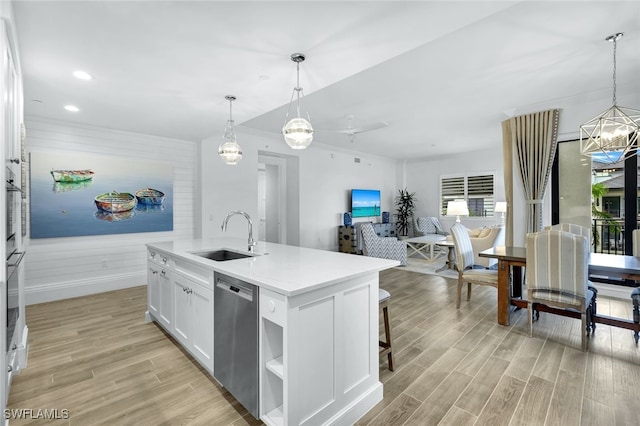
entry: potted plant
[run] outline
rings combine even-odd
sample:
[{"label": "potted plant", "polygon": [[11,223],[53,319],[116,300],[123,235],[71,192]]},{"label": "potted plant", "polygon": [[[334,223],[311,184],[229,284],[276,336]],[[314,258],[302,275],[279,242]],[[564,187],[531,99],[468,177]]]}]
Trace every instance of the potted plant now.
[{"label": "potted plant", "polygon": [[407,237],[415,205],[415,192],[409,193],[406,188],[399,190],[394,203],[396,208],[396,212],[394,215],[396,219],[396,227],[399,235]]}]

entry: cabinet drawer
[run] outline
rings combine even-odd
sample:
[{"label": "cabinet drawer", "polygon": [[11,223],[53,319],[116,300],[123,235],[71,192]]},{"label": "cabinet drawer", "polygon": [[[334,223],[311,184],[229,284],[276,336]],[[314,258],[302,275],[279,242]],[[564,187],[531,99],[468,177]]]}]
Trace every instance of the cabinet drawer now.
[{"label": "cabinet drawer", "polygon": [[158,252],[154,250],[148,250],[148,260],[150,260],[161,266],[165,266],[169,267],[171,262],[171,258],[167,255],[161,252]]},{"label": "cabinet drawer", "polygon": [[284,326],[286,317],[286,301],[285,296],[265,289],[260,288],[260,310],[261,316],[279,325]]},{"label": "cabinet drawer", "polygon": [[193,263],[179,259],[176,259],[174,263],[175,271],[181,274],[198,283],[208,289],[213,291],[213,271],[214,270],[198,266]]}]

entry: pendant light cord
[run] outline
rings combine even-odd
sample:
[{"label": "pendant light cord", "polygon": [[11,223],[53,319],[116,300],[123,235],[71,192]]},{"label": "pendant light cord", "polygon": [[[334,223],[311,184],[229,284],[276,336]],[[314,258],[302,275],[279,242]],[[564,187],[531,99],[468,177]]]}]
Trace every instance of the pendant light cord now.
[{"label": "pendant light cord", "polygon": [[296,62],[297,70],[297,82],[295,90],[297,91],[297,116],[300,117],[300,92],[302,89],[300,88],[299,77],[299,62]]},{"label": "pendant light cord", "polygon": [[616,97],[616,59],[617,43],[617,36],[613,38],[613,91],[613,105],[615,106],[617,102]]}]

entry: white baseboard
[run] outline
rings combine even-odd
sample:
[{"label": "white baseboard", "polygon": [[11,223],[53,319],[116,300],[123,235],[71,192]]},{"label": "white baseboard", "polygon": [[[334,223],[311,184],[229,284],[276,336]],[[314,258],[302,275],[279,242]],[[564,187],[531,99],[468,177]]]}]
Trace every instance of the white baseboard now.
[{"label": "white baseboard", "polygon": [[335,415],[327,422],[324,424],[331,425],[351,425],[355,424],[357,420],[361,418],[383,399],[383,386],[381,382],[376,382],[375,385],[350,404],[348,405]]},{"label": "white baseboard", "polygon": [[25,304],[28,305],[48,302],[116,290],[138,286],[142,285],[146,285],[147,280],[146,271],[138,273],[120,274],[94,278],[87,280],[80,280],[61,282],[35,286],[29,286],[25,287]]}]

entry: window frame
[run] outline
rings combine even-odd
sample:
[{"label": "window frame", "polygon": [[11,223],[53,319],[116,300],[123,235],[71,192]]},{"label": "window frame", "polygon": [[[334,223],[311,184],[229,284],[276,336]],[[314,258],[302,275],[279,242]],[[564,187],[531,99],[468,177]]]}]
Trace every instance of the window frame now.
[{"label": "window frame", "polygon": [[[444,180],[462,179],[463,194],[460,197],[466,201],[470,209],[470,215],[464,219],[479,220],[485,220],[488,218],[494,218],[495,214],[496,186],[496,171],[479,171],[479,172],[444,174],[439,176],[439,214],[440,218],[448,217],[446,214],[445,193],[450,191],[444,190],[443,185]],[[490,176],[492,181],[491,198],[491,205],[484,209],[487,215],[471,215],[471,206],[469,194],[469,178],[480,177],[489,177]],[[455,199],[461,198],[454,195]],[[487,199],[487,197],[483,197],[483,201]],[[455,185],[455,181],[450,183]],[[450,200],[449,196],[446,200]]]}]

